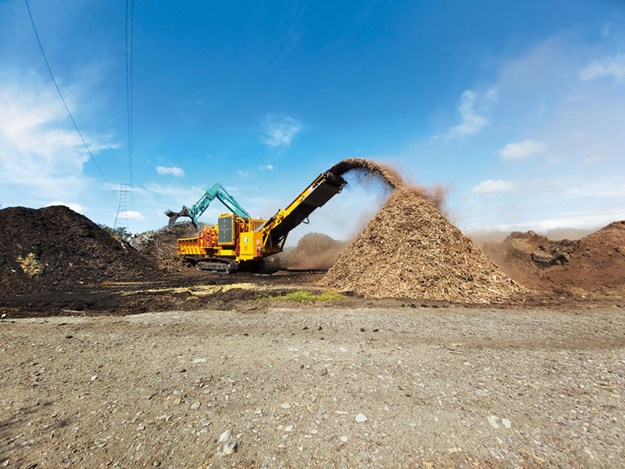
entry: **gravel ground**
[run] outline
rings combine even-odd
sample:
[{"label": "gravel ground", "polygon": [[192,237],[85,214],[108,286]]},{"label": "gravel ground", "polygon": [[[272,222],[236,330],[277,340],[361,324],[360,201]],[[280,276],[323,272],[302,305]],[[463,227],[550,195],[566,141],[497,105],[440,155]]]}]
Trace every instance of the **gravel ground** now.
[{"label": "gravel ground", "polygon": [[0,467],[231,467],[344,467],[625,467],[625,310],[618,307],[571,311],[463,309],[338,309],[306,307],[243,313],[212,311],[152,313],[125,317],[62,317],[2,320],[0,324],[1,352],[0,357]]}]

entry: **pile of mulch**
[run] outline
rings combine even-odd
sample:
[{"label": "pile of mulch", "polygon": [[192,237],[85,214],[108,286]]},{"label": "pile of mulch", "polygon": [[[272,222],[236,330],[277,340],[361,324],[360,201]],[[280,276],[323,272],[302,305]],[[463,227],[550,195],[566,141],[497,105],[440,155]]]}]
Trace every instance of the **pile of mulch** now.
[{"label": "pile of mulch", "polygon": [[188,267],[177,253],[177,238],[195,237],[198,231],[191,222],[185,222],[176,224],[170,228],[168,227],[133,235],[129,240],[129,244],[139,252],[153,259],[160,267],[168,270],[179,271],[187,269]]},{"label": "pile of mulch", "polygon": [[284,268],[295,270],[327,270],[333,266],[341,252],[345,249],[346,243],[342,241],[338,241],[327,235],[313,232],[305,235],[299,240],[296,246],[287,250],[279,255],[280,265]]},{"label": "pile of mulch", "polygon": [[439,211],[429,197],[420,189],[399,186],[392,194],[386,203],[354,241],[339,257],[336,263],[322,279],[322,283],[346,291],[352,291],[368,297],[383,298],[407,298],[444,301],[459,303],[482,304],[506,302],[525,292],[525,288],[514,282],[506,275],[468,238]]},{"label": "pile of mulch", "polygon": [[64,206],[52,206],[40,209],[13,207],[0,210],[0,289],[5,297],[17,294],[71,289],[95,284],[105,281],[122,281],[148,279],[158,275],[158,268],[152,260],[138,252],[126,243],[114,237],[87,218]]},{"label": "pile of mulch", "polygon": [[534,289],[562,293],[595,293],[608,294],[625,291],[625,221],[617,221],[577,241],[551,241],[547,238],[532,232],[522,233],[513,233],[501,243],[486,243],[484,249],[501,268],[518,281]]}]

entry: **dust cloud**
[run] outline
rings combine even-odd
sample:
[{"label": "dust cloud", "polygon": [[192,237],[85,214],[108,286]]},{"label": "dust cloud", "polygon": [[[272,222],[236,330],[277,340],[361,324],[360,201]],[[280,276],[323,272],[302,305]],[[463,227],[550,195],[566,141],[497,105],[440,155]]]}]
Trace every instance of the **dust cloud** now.
[{"label": "dust cloud", "polygon": [[293,270],[328,270],[336,261],[336,260],[345,247],[347,243],[336,240],[329,236],[322,233],[317,233],[313,232],[307,234],[300,239],[295,247],[288,250],[280,255],[280,263],[282,267]]},{"label": "dust cloud", "polygon": [[593,229],[563,228],[547,230],[544,235],[551,240],[555,241],[568,239],[569,240],[578,240],[596,231],[600,227]]},{"label": "dust cloud", "polygon": [[[551,241],[570,240],[578,240],[596,231],[598,227],[594,229],[562,228],[552,229],[544,231],[532,231],[547,238]],[[512,233],[508,231],[496,230],[491,230],[489,231],[475,231],[468,234],[469,237],[477,244],[482,246],[487,243],[501,243]],[[531,231],[527,231],[524,233],[528,233]]]},{"label": "dust cloud", "polygon": [[427,196],[439,210],[443,210],[448,189],[442,185],[421,186],[408,181],[402,174],[401,170],[393,166],[385,165],[369,160],[362,158],[347,158],[334,165],[329,171],[340,176],[347,174],[355,179],[356,182],[365,186],[372,186],[374,182],[379,181],[382,183],[384,191],[382,190],[385,200],[391,191],[404,187],[409,187],[420,190],[423,194]]},{"label": "dust cloud", "polygon": [[433,203],[435,207],[445,213],[445,204],[448,191],[448,188],[442,185],[435,185],[431,186],[426,186],[422,188],[425,194]]}]

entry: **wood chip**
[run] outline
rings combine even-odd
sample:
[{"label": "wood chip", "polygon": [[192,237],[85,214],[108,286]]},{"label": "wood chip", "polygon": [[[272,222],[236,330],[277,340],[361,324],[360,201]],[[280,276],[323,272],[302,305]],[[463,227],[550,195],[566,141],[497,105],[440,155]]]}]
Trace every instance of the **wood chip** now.
[{"label": "wood chip", "polygon": [[352,291],[372,298],[407,298],[446,301],[459,303],[482,304],[499,303],[508,301],[527,290],[507,277],[482,251],[441,213],[422,189],[398,185],[386,203],[349,247],[344,250],[335,264],[322,279],[321,283],[346,291]]}]

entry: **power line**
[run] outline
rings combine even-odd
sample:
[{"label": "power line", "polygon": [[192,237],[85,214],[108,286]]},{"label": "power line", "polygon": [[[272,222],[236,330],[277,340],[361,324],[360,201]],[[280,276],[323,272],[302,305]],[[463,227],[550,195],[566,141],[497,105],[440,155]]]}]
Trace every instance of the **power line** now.
[{"label": "power line", "polygon": [[104,175],[93,154],[89,148],[81,132],[78,127],[74,118],[64,98],[52,71],[52,70],[48,61],[38,34],[28,1],[29,0],[24,0],[37,42],[47,68],[57,91],[62,102],[75,129],[80,137],[85,148],[105,183],[107,183],[106,177]]},{"label": "power line", "polygon": [[134,21],[134,0],[126,0],[126,77],[127,111],[128,143],[129,180],[129,184],[132,189],[133,186],[133,98],[133,43]]}]

